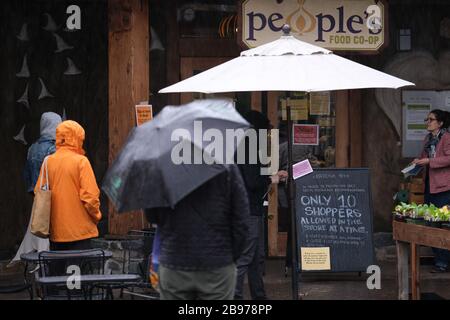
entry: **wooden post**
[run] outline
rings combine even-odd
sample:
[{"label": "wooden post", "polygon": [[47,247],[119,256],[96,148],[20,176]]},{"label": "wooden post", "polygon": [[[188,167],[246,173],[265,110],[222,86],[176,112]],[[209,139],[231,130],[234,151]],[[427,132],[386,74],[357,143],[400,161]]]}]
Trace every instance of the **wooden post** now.
[{"label": "wooden post", "polygon": [[[255,110],[261,112],[262,108],[261,104],[262,102],[261,92],[257,91],[258,92],[252,92],[251,95],[251,110]],[[268,107],[270,111],[271,106],[269,105]]]},{"label": "wooden post", "polygon": [[419,268],[420,264],[420,260],[418,252],[419,246],[415,243],[411,243],[410,248],[411,246],[411,278],[411,282],[412,300],[420,300],[420,293],[419,286],[420,288],[419,280],[419,276],[420,272]]},{"label": "wooden post", "polygon": [[350,167],[362,167],[362,102],[361,90],[349,90],[349,110],[350,132],[349,136],[350,142]]},{"label": "wooden post", "polygon": [[[130,131],[135,125],[134,106],[140,102],[149,100],[149,46],[148,1],[136,0],[108,0],[109,28],[108,36],[109,44],[109,161],[110,165],[120,151]],[[125,234],[132,229],[142,229],[145,221],[141,212],[126,213],[118,215],[111,203],[109,209],[109,234]]]},{"label": "wooden post", "polygon": [[[268,212],[269,216],[268,225],[268,255],[272,257],[277,256],[284,254],[279,252],[278,235],[278,185],[272,185],[272,192],[270,192],[268,197],[269,205]],[[276,128],[278,125],[278,118],[277,114],[278,110],[278,92],[268,92],[267,104],[268,106],[268,117],[272,125]],[[261,95],[259,95],[259,99],[261,99]],[[253,102],[253,95],[252,100]]]},{"label": "wooden post", "polygon": [[349,166],[349,150],[350,146],[349,129],[349,99],[348,90],[337,91],[336,106],[336,168],[345,168]]},{"label": "wooden post", "polygon": [[408,255],[409,247],[408,243],[400,241],[396,241],[397,257],[398,262],[397,265],[398,290],[398,300],[409,300],[409,274]]},{"label": "wooden post", "polygon": [[[167,1],[167,4],[163,7],[167,9],[164,14],[166,22],[166,38],[168,39],[167,43],[166,52],[166,60],[167,58],[166,66],[167,84],[171,85],[180,81],[180,63],[179,40],[179,33],[177,17],[177,6],[179,1]],[[171,93],[173,94],[168,94],[168,98],[167,102],[171,105],[180,105],[180,94],[176,93]]]}]

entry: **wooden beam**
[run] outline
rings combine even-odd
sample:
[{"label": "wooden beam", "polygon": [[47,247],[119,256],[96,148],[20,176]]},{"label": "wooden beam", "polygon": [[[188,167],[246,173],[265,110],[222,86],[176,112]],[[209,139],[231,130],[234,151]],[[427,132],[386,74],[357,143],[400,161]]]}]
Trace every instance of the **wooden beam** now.
[{"label": "wooden beam", "polygon": [[[168,39],[166,49],[166,63],[167,85],[171,85],[180,81],[180,64],[179,41],[179,33],[177,17],[177,9],[178,1],[172,0],[174,1],[167,1],[167,9],[165,13],[164,12],[167,27],[166,32],[167,32],[166,37]],[[180,105],[180,94],[172,93],[168,95],[168,104],[173,105]]]},{"label": "wooden beam", "polygon": [[275,257],[280,255],[278,243],[278,189],[276,185],[272,185],[272,189],[268,196],[269,207],[268,208],[268,256]]},{"label": "wooden beam", "polygon": [[261,92],[257,91],[251,93],[251,110],[253,110],[261,112],[262,108],[261,104],[262,102]]},{"label": "wooden beam", "polygon": [[409,300],[409,273],[408,256],[409,244],[405,242],[400,241],[396,241],[397,257],[397,268],[398,290],[398,300]]},{"label": "wooden beam", "polygon": [[[135,126],[134,106],[140,102],[149,100],[149,48],[148,1],[134,0],[109,0],[108,4],[109,26],[108,38],[109,54],[109,163],[111,164],[121,149],[130,131]],[[141,229],[145,226],[142,212],[135,212],[118,215],[113,206],[109,204],[109,234],[125,234],[132,229]]]},{"label": "wooden beam", "polygon": [[415,243],[411,243],[410,245],[411,253],[411,284],[412,300],[420,300],[420,285],[419,281],[420,277],[420,258],[418,252],[419,247]]},{"label": "wooden beam", "polygon": [[[269,206],[268,211],[269,215],[268,226],[268,255],[274,257],[279,256],[285,254],[279,252],[278,237],[279,239],[278,226],[278,190],[277,185],[272,185],[272,190],[269,194],[268,200],[269,202]],[[267,98],[268,116],[271,124],[276,128],[278,124],[278,92],[268,92]],[[261,95],[258,96],[261,98]],[[252,98],[253,101],[253,95]]]},{"label": "wooden beam", "polygon": [[394,221],[393,224],[393,236],[394,240],[402,241],[416,244],[426,246],[450,250],[450,230],[430,227],[427,226],[411,224],[402,222]]},{"label": "wooden beam", "polygon": [[269,92],[268,94],[267,103],[268,105],[267,116],[270,121],[271,125],[275,128],[279,127],[278,126],[278,101],[280,93],[281,92]]},{"label": "wooden beam", "polygon": [[349,105],[350,137],[350,167],[362,167],[362,102],[362,94],[361,90],[350,90],[349,93]]},{"label": "wooden beam", "polygon": [[336,168],[345,168],[349,166],[349,149],[350,145],[349,130],[349,99],[348,90],[344,90],[340,91],[337,91],[336,100]]}]

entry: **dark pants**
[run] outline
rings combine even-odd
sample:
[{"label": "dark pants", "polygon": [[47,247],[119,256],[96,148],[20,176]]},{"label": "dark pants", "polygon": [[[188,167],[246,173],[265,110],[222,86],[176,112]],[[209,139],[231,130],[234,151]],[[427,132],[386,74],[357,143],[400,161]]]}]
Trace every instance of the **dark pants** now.
[{"label": "dark pants", "polygon": [[[50,251],[76,250],[86,250],[91,249],[91,239],[85,239],[80,241],[68,242],[54,242],[50,241]],[[58,261],[53,263],[52,270],[51,269],[52,274],[57,275],[66,275],[67,266],[73,264],[77,264],[77,262],[73,262],[69,261],[65,262]]]},{"label": "dark pants", "polygon": [[292,234],[291,215],[287,207],[283,207],[282,206],[281,211],[282,209],[287,218],[287,237],[286,248],[285,263],[285,267],[291,268],[292,266]]},{"label": "dark pants", "polygon": [[[71,260],[63,261],[54,261],[48,266],[50,274],[54,276],[67,276],[67,268],[71,265],[80,265],[81,273],[84,274],[92,273],[92,269],[99,268],[99,266],[94,266],[89,262],[85,263],[81,263],[76,259],[72,261]],[[91,249],[91,239],[85,239],[80,241],[68,242],[54,242],[50,241],[50,251],[76,250],[86,250]],[[75,290],[67,291],[67,286],[47,286],[46,290],[48,296],[64,296],[68,291],[72,297],[79,296],[83,296],[86,294],[81,290]]]},{"label": "dark pants", "polygon": [[91,243],[91,239],[83,239],[85,240],[81,240],[72,242],[54,242],[50,241],[50,249],[51,251],[72,250],[87,250],[92,248]]},{"label": "dark pants", "polygon": [[263,220],[263,216],[250,216],[249,223],[249,239],[248,244],[240,257],[237,261],[237,276],[235,293],[234,295],[235,299],[243,299],[243,289],[245,276],[247,273],[251,298],[254,300],[260,300],[267,299],[264,287],[263,277],[265,256],[264,251],[264,243]]},{"label": "dark pants", "polygon": [[[437,207],[442,207],[446,205],[450,204],[450,191],[440,192],[442,193],[431,194],[429,190],[429,181],[427,176],[425,183],[425,189],[424,202],[427,204],[433,204]],[[435,255],[435,266],[446,269],[449,267],[450,259],[450,251],[444,249],[436,248],[432,248]]]}]

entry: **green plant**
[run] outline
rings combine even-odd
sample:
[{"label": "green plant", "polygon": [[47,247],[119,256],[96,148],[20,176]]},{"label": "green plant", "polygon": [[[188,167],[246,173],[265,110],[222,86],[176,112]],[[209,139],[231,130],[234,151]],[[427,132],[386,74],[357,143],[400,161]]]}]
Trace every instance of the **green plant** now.
[{"label": "green plant", "polygon": [[445,206],[441,208],[438,208],[433,205],[430,205],[428,209],[425,213],[424,219],[428,221],[435,222],[440,222],[449,221],[450,217],[450,213],[448,208],[449,207]]}]

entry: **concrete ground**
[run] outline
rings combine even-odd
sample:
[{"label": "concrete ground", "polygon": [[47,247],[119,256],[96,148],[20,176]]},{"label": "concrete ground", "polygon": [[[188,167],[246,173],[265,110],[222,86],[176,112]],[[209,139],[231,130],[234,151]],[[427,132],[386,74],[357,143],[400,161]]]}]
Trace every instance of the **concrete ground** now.
[{"label": "concrete ground", "polygon": [[[379,264],[381,269],[381,290],[368,290],[366,284],[366,279],[367,275],[363,274],[360,277],[357,273],[339,274],[315,274],[301,275],[301,279],[299,283],[299,288],[300,298],[304,300],[395,300],[397,296],[396,271],[396,260],[387,260]],[[268,259],[266,263],[266,273],[264,279],[268,298],[274,300],[290,300],[292,297],[291,282],[291,273],[285,278],[284,269],[284,259]],[[450,299],[450,273],[436,274],[430,273],[431,265],[421,265],[421,289],[422,293],[433,293],[445,299]],[[21,268],[15,268],[6,272],[4,268],[0,274],[0,286],[4,286],[10,284],[20,283],[23,277]],[[25,291],[23,292],[8,294],[0,294],[0,300],[29,300],[29,294]],[[245,296],[249,298],[247,284],[245,287]],[[119,299],[117,293],[115,298]],[[126,299],[130,298],[125,296]]]},{"label": "concrete ground", "polygon": [[[374,241],[376,256],[381,272],[381,289],[368,290],[366,283],[367,274],[350,273],[330,274],[301,274],[299,284],[299,298],[305,300],[397,300],[396,249],[390,233],[385,234],[375,234]],[[264,281],[268,298],[274,300],[292,300],[291,277],[290,271],[287,277],[285,275],[284,258],[268,258],[266,262],[266,267]],[[430,273],[433,261],[428,258],[422,258],[420,280],[421,292],[426,294],[424,299],[434,299],[439,298],[450,299],[450,272],[436,274]],[[29,296],[27,291],[16,293],[1,293],[1,287],[23,283],[23,266],[18,265],[13,268],[6,268],[6,261],[0,261],[0,300],[28,300]],[[422,247],[420,251],[422,257],[431,256],[431,249]],[[244,296],[249,299],[248,286],[246,283]],[[117,293],[114,297],[119,298]],[[126,295],[125,300],[130,298]]]},{"label": "concrete ground", "polygon": [[[342,273],[336,274],[309,274],[300,276],[299,287],[300,299],[307,300],[397,300],[397,291],[396,260],[389,260],[379,263],[381,271],[381,289],[368,290],[366,283],[367,274],[350,273],[346,274]],[[290,272],[287,278],[284,275],[284,260],[268,260],[266,267],[266,275],[264,279],[268,298],[274,300],[285,300],[292,299],[291,278]],[[422,293],[427,293],[424,298],[429,299],[439,298],[450,299],[450,273],[434,274],[430,272],[432,265],[421,265],[420,284]],[[428,293],[434,293],[434,295],[428,295]]]}]

